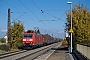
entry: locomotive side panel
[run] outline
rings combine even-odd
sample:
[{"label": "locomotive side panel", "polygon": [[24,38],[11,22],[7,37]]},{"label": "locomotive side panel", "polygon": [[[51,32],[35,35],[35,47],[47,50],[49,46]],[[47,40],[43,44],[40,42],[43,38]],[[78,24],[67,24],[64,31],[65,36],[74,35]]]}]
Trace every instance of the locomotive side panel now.
[{"label": "locomotive side panel", "polygon": [[42,39],[42,35],[36,35],[35,42],[37,45],[42,45],[42,41],[43,43]]}]

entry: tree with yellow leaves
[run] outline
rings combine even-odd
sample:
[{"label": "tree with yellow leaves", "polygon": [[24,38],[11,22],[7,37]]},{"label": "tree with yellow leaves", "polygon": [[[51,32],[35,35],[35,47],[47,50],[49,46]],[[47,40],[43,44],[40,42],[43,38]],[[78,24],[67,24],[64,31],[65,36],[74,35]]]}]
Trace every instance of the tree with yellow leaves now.
[{"label": "tree with yellow leaves", "polygon": [[[89,41],[90,41],[90,13],[86,7],[84,7],[83,3],[82,5],[78,4],[77,6],[76,4],[72,10],[72,22],[73,36],[73,46],[74,48],[76,44],[75,44],[78,40],[78,42],[82,42],[86,40]],[[70,19],[71,15],[69,10],[66,14],[67,18],[66,28],[67,26],[66,30],[69,31],[70,30],[70,26],[71,22]],[[84,43],[88,44],[85,42],[84,42]],[[68,31],[68,33],[69,33],[69,32]]]},{"label": "tree with yellow leaves", "polygon": [[20,21],[16,22],[14,21],[13,27],[12,25],[11,28],[11,39],[10,43],[12,48],[19,48],[17,47],[21,46],[22,40],[22,32],[24,31],[24,27],[22,23]]}]

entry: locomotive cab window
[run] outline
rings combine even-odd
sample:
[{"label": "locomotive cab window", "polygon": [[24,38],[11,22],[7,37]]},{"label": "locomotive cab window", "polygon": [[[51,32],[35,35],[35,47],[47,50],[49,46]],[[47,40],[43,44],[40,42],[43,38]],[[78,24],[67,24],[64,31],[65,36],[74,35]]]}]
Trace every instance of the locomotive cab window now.
[{"label": "locomotive cab window", "polygon": [[24,38],[32,38],[32,34],[24,34]]}]

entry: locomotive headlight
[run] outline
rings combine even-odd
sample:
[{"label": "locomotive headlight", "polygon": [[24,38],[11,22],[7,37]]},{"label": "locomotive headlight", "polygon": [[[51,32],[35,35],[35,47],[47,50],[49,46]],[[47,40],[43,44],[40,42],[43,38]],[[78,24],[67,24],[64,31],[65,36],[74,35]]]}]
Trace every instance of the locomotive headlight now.
[{"label": "locomotive headlight", "polygon": [[23,41],[26,41],[26,39],[23,39]]},{"label": "locomotive headlight", "polygon": [[33,41],[31,38],[30,41]]}]

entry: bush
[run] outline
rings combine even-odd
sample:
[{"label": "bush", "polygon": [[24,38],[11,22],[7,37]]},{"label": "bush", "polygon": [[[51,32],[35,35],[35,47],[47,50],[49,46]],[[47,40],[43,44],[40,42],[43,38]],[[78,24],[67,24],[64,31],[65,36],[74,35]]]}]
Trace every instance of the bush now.
[{"label": "bush", "polygon": [[78,43],[76,44],[81,44],[90,46],[90,40],[81,40],[76,42]]},{"label": "bush", "polygon": [[2,43],[6,43],[6,39],[4,38],[0,38],[0,42]]},{"label": "bush", "polygon": [[9,48],[9,46],[8,46],[4,44],[5,45],[0,45],[0,50],[7,51],[11,50]]},{"label": "bush", "polygon": [[62,45],[68,45],[68,43],[65,39],[62,43]]}]

